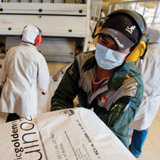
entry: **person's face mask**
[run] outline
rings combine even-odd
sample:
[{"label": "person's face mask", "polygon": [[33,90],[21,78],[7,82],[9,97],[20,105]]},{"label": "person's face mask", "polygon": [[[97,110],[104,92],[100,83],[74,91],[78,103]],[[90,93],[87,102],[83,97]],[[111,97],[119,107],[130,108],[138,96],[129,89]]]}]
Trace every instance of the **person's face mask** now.
[{"label": "person's face mask", "polygon": [[123,63],[125,58],[128,55],[120,52],[115,51],[104,46],[98,43],[97,44],[97,45],[95,53],[95,58],[99,67],[104,68],[102,69],[110,70],[119,66]]}]

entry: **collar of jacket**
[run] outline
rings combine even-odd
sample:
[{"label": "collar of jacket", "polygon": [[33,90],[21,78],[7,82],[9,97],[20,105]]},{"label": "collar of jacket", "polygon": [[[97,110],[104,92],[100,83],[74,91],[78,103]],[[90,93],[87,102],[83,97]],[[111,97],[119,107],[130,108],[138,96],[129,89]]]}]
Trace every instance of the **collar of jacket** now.
[{"label": "collar of jacket", "polygon": [[88,58],[83,65],[82,68],[84,71],[85,72],[89,70],[95,66],[95,64],[97,64],[96,60],[95,59],[95,50],[93,51],[86,52],[86,54],[87,54],[91,53],[90,54]]},{"label": "collar of jacket", "polygon": [[130,77],[134,77],[137,80],[138,77],[142,75],[141,74],[139,70],[132,62],[127,62],[129,63],[123,63],[123,65],[118,68],[114,73],[112,77],[109,82],[108,86],[116,90],[117,88],[118,90],[119,86],[121,86],[124,80]]},{"label": "collar of jacket", "polygon": [[34,45],[30,43],[25,42],[27,43],[23,42],[21,42],[20,45],[23,45],[28,46],[37,50],[37,47]]}]

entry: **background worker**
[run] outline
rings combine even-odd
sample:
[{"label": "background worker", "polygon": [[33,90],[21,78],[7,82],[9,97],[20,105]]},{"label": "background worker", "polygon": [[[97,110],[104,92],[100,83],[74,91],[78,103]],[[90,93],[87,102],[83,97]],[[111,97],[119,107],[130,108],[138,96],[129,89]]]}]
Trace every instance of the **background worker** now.
[{"label": "background worker", "polygon": [[142,102],[133,122],[130,127],[133,132],[130,146],[130,150],[133,154],[134,156],[138,158],[141,154],[142,152],[142,148],[147,137],[148,131],[148,129],[152,123],[158,111],[160,104],[160,84],[159,86],[160,80],[160,73],[159,75],[160,69],[160,30],[153,26],[148,27],[148,32],[150,37],[148,49],[147,53],[144,59],[140,60],[138,60],[136,64],[140,70],[142,74],[142,78],[144,83],[144,94]]},{"label": "background worker", "polygon": [[0,78],[0,82],[3,86],[1,97],[0,106],[0,111],[3,112],[9,113],[7,118],[7,122],[18,119],[21,117],[24,117],[36,114],[37,112],[37,82],[43,94],[47,92],[50,79],[48,68],[46,61],[42,54],[38,52],[37,48],[42,42],[42,34],[40,29],[32,25],[28,25],[24,27],[22,34],[22,42],[20,45],[10,48],[7,53],[5,57],[1,72]]},{"label": "background worker", "polygon": [[78,95],[79,106],[94,110],[97,115],[115,134],[122,142],[126,146],[128,147],[129,143],[128,127],[133,120],[141,102],[143,94],[143,84],[139,70],[131,61],[136,61],[141,55],[145,53],[148,36],[146,30],[146,24],[142,16],[134,11],[128,10],[117,10],[107,16],[103,25],[99,32],[96,33],[97,24],[92,38],[98,37],[98,42],[95,51],[91,51],[86,53],[82,53],[77,56],[76,57],[72,65],[68,68],[53,97],[51,101],[51,111],[73,107],[73,99]]}]

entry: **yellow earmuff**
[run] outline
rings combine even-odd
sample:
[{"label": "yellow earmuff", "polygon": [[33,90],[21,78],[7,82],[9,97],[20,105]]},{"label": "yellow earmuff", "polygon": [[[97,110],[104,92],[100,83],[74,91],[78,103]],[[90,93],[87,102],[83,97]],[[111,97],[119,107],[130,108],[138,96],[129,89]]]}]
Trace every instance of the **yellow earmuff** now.
[{"label": "yellow earmuff", "polygon": [[142,56],[146,49],[146,44],[143,40],[139,42],[139,43],[133,50],[126,59],[125,62],[130,62],[130,61],[134,62],[138,60],[138,58]]},{"label": "yellow earmuff", "polygon": [[[99,35],[97,36],[93,39],[93,43],[96,48],[98,40],[99,39]],[[96,29],[95,36],[101,29],[101,27],[99,27]]]}]

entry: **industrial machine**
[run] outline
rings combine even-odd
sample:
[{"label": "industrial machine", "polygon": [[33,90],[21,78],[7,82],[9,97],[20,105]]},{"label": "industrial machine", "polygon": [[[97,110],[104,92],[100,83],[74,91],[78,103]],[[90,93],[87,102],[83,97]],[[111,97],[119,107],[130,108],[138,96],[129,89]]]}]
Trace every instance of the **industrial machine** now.
[{"label": "industrial machine", "polygon": [[90,0],[0,0],[0,53],[5,53],[11,47],[16,45],[20,43],[20,36],[24,27],[28,24],[34,25],[38,27],[42,30],[43,41],[42,45],[37,48],[45,57],[47,61],[54,61],[71,62],[76,54],[82,51],[86,51],[88,42],[89,34],[90,7]]}]

